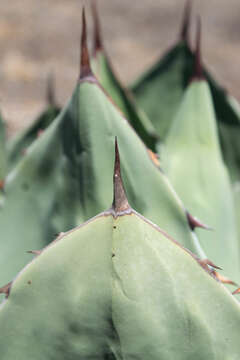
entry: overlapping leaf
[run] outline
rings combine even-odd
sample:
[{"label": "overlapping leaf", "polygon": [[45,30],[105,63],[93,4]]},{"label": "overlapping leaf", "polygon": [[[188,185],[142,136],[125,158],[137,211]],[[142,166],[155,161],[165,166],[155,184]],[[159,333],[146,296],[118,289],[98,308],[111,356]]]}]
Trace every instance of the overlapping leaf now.
[{"label": "overlapping leaf", "polygon": [[5,205],[0,212],[1,242],[0,261],[5,271],[0,276],[0,282],[8,282],[28,260],[28,255],[23,256],[25,251],[38,249],[53,239],[55,233],[68,230],[101,211],[108,206],[111,199],[111,177],[113,157],[112,147],[117,134],[122,151],[123,176],[126,181],[126,188],[131,203],[135,208],[167,231],[189,249],[195,251],[196,241],[192,236],[183,205],[177,196],[166,178],[150,159],[148,151],[129,124],[106,96],[91,72],[89,66],[84,27],[83,36],[82,63],[81,77],[69,102],[57,118],[33,145],[29,149],[25,157],[8,176],[5,187],[6,198]]},{"label": "overlapping leaf", "polygon": [[151,122],[142,110],[138,108],[130,91],[123,87],[123,86],[115,74],[113,68],[102,42],[100,30],[99,21],[97,14],[96,3],[92,7],[95,28],[94,37],[94,52],[92,60],[92,67],[100,83],[115,103],[119,108],[148,148],[155,152],[155,144],[157,140],[157,135]]},{"label": "overlapping leaf", "polygon": [[[185,11],[185,20],[183,23],[182,40],[162,57],[159,61],[136,81],[131,87],[133,91],[138,103],[146,112],[154,126],[161,141],[165,138],[182,99],[183,94],[191,79],[194,61],[194,56],[191,51],[188,44],[188,39],[190,8],[189,2]],[[217,82],[205,66],[204,72],[210,86],[217,119],[217,124],[223,158],[229,170],[232,182],[239,181],[240,175],[240,147],[239,143],[240,131],[240,118],[239,105],[234,97],[228,95],[222,86]]]}]

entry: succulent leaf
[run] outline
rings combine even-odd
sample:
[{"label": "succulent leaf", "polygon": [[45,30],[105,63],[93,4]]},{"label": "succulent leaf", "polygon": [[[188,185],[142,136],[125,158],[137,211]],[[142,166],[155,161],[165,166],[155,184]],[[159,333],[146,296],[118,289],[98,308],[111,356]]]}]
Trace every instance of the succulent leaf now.
[{"label": "succulent leaf", "polygon": [[196,229],[201,245],[207,255],[216,263],[223,268],[226,275],[232,280],[238,282],[240,277],[239,266],[239,250],[237,228],[232,190],[229,176],[221,155],[221,150],[219,145],[215,114],[210,91],[207,82],[200,79],[192,82],[187,89],[179,110],[173,122],[165,141],[165,145],[162,150],[162,166],[181,199],[189,211],[194,214],[205,223],[210,225],[214,230],[209,232]]},{"label": "succulent leaf", "polygon": [[9,295],[0,308],[0,338],[1,360],[20,359],[50,360],[77,359],[140,359],[145,360],[168,359],[237,359],[240,351],[239,335],[240,313],[240,305],[226,289],[205,272],[193,254],[183,248],[159,228],[129,207],[127,212],[118,211],[126,201],[121,178],[118,158],[115,167],[114,185],[115,200],[111,209],[102,213],[64,235],[44,249],[42,253],[23,269],[12,283]]}]

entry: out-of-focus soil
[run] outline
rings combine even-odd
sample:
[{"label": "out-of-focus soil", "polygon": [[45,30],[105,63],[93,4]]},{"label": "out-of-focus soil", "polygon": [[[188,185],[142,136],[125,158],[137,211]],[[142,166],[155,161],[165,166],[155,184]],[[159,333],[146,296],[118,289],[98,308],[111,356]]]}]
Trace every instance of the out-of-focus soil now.
[{"label": "out-of-focus soil", "polygon": [[[37,113],[44,107],[46,80],[49,71],[53,71],[56,76],[57,96],[62,105],[70,96],[78,75],[80,28],[81,30],[81,7],[85,2],[90,36],[92,24],[89,8],[89,1],[75,0],[22,0],[20,1],[1,1],[0,7],[0,108],[7,121],[10,135],[30,123]],[[105,45],[119,76],[125,83],[129,83],[168,49],[177,39],[182,12],[185,0],[143,0],[139,1],[119,0],[98,0],[98,7],[100,12]],[[203,26],[203,52],[204,60],[217,77],[236,97],[240,99],[240,78],[239,74],[240,54],[240,0],[195,0],[193,6],[193,14],[192,34],[194,40],[196,15],[201,14]]]}]

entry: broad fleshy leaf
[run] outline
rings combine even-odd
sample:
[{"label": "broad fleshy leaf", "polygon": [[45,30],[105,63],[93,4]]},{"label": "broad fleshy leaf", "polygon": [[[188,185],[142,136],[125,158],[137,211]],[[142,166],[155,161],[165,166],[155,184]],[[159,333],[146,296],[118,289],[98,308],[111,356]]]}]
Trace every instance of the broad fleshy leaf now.
[{"label": "broad fleshy leaf", "polygon": [[165,145],[162,150],[162,160],[163,168],[177,192],[187,208],[205,223],[212,227],[213,231],[206,232],[196,230],[202,247],[209,258],[222,268],[227,276],[234,281],[238,282],[240,278],[239,260],[239,243],[237,233],[237,228],[231,184],[228,173],[222,158],[218,137],[215,114],[210,91],[206,81],[195,79],[189,86],[184,96],[182,103],[166,138]]},{"label": "broad fleshy leaf", "polygon": [[237,360],[240,352],[239,334],[240,326],[240,306],[231,294],[219,283],[212,278],[199,264],[197,259],[156,226],[130,208],[122,186],[120,174],[115,166],[115,186],[113,207],[62,236],[42,251],[43,252],[21,271],[8,289],[8,297],[0,308],[0,347],[2,360],[22,360],[31,359],[40,360],[131,359],[149,360],[170,359],[184,360],[189,359],[210,359],[214,360],[225,359]]}]

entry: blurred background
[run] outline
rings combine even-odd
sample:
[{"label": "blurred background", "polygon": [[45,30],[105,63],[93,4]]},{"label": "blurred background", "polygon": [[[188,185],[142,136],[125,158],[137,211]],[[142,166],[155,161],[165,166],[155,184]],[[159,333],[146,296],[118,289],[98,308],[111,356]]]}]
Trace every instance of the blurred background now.
[{"label": "blurred background", "polygon": [[[79,45],[81,25],[81,13],[82,5],[86,4],[87,19],[89,31],[89,45],[91,45],[92,23],[90,8],[90,1],[74,0],[22,0],[20,1],[1,1],[0,7],[0,108],[8,125],[8,134],[11,136],[24,127],[28,125],[45,105],[45,93],[47,76],[51,70],[56,78],[57,97],[60,104],[64,104],[70,96],[78,77],[79,61]],[[179,31],[185,0],[143,0],[139,1],[119,0],[97,0],[105,46],[119,77],[125,84],[129,84],[160,57],[177,39]],[[193,0],[192,39],[194,39],[196,14],[201,15],[203,27],[203,35],[202,44],[204,61],[220,82],[240,100],[240,78],[239,74],[240,56],[240,0]]]}]

